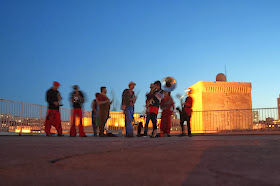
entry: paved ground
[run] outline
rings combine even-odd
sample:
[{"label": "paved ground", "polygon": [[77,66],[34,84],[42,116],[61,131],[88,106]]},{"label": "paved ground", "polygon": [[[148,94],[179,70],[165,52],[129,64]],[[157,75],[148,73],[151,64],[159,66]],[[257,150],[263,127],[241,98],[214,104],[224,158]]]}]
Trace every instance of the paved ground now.
[{"label": "paved ground", "polygon": [[32,136],[0,136],[0,185],[121,185],[255,185],[280,185],[280,135],[233,135],[231,136],[207,136],[181,137],[173,136],[170,138],[136,138],[113,137],[101,138],[91,137],[83,138]]}]

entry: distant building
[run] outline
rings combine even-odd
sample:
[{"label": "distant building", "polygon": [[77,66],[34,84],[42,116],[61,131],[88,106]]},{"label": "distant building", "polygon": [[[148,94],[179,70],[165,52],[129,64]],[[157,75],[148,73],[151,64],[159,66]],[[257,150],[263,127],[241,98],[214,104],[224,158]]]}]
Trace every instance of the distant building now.
[{"label": "distant building", "polygon": [[255,123],[259,122],[259,112],[257,111],[252,111],[253,113],[253,122]]},{"label": "distant building", "polygon": [[191,119],[192,126],[192,130],[198,133],[222,131],[223,130],[248,129],[252,129],[252,111],[251,88],[251,83],[229,82],[226,81],[226,77],[222,74],[218,74],[216,78],[216,82],[210,81],[200,81],[190,87],[191,91],[191,95],[193,99],[193,115]]}]

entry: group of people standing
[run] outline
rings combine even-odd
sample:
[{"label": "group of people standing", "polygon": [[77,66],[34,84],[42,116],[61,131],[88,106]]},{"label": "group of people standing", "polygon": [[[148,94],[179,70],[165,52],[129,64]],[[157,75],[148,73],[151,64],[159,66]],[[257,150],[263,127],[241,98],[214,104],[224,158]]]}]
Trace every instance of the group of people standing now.
[{"label": "group of people standing", "polygon": [[[167,136],[170,137],[171,121],[171,116],[175,110],[174,107],[174,102],[171,96],[170,97],[171,92],[162,90],[160,81],[156,81],[150,85],[150,92],[146,96],[146,121],[143,135],[139,134],[137,136],[148,136],[148,125],[151,119],[153,126],[151,138]],[[100,93],[96,93],[91,105],[92,109],[92,123],[94,136],[97,136],[97,128],[99,125],[99,137],[105,137],[104,128],[109,116],[111,101],[106,95],[107,91],[106,87],[100,87]],[[51,136],[50,130],[52,125],[55,127],[59,136],[63,136],[62,131],[59,108],[61,105],[60,101],[62,99],[58,90],[60,84],[57,82],[53,82],[53,86],[46,92],[46,99],[48,103],[48,108],[45,123],[45,131],[47,136]],[[134,137],[133,131],[134,109],[134,105],[137,99],[137,97],[134,92],[135,83],[132,81],[128,84],[128,88],[123,91],[121,108],[125,115],[125,121],[126,137]],[[75,122],[77,115],[80,119],[79,128],[79,137],[87,137],[84,131],[82,120],[83,115],[82,112],[82,107],[85,100],[84,96],[77,85],[73,85],[73,90],[70,95],[70,100],[72,104],[72,110],[71,112],[72,116],[70,134],[71,138],[77,135]],[[182,109],[178,109],[180,112],[180,124],[182,128],[182,132],[181,136],[185,136],[184,127],[184,121],[187,121],[188,130],[188,134],[191,138],[190,120],[192,109],[192,99],[189,95],[186,100],[182,105]],[[157,116],[160,108],[162,109],[160,129],[160,133],[157,135]]]},{"label": "group of people standing", "polygon": [[[60,83],[56,82],[53,82],[53,86],[47,91],[46,95],[46,99],[48,103],[48,108],[46,116],[45,124],[45,132],[47,136],[52,136],[51,131],[50,133],[51,126],[53,126],[57,129],[58,136],[63,136],[62,132],[61,119],[59,109],[60,106],[62,106],[61,101],[62,98],[58,90]],[[70,133],[70,137],[74,137],[77,135],[76,128],[76,117],[78,116],[80,120],[79,129],[79,136],[82,137],[87,137],[84,131],[82,120],[83,117],[82,106],[85,100],[84,97],[83,93],[80,91],[78,86],[74,84],[73,89],[73,90],[70,94],[70,100],[72,104],[72,108],[71,112],[72,118]]]}]

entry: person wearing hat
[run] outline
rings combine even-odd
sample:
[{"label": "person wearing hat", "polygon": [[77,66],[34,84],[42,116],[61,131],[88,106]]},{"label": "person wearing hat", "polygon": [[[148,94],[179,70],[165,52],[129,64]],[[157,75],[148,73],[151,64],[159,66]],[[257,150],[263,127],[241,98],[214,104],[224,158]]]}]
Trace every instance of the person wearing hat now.
[{"label": "person wearing hat", "polygon": [[56,128],[58,137],[59,136],[63,136],[62,133],[61,119],[60,116],[59,107],[61,106],[60,101],[62,99],[58,90],[58,88],[60,85],[59,83],[55,81],[53,84],[52,88],[49,89],[46,93],[46,100],[48,103],[48,108],[45,123],[45,132],[47,136],[52,136],[50,131],[51,127],[52,126],[54,126]]},{"label": "person wearing hat", "polygon": [[70,131],[70,137],[75,137],[76,135],[76,116],[78,116],[80,120],[79,129],[79,136],[82,137],[87,137],[85,134],[83,125],[82,124],[83,115],[82,112],[82,106],[84,102],[84,96],[82,92],[79,89],[78,85],[74,85],[73,88],[74,89],[72,93],[69,95],[71,95],[71,99],[70,100],[72,103],[73,108],[72,111],[72,123]]},{"label": "person wearing hat", "polygon": [[134,118],[134,105],[137,98],[135,95],[133,90],[136,84],[132,81],[128,84],[128,86],[129,88],[124,90],[122,94],[122,110],[124,111],[125,117],[126,136],[127,137],[133,137],[133,129],[132,122]]},{"label": "person wearing hat", "polygon": [[193,100],[191,96],[191,90],[190,87],[187,91],[187,96],[184,103],[182,103],[183,107],[182,112],[180,119],[180,123],[182,130],[182,134],[179,136],[185,136],[184,123],[186,120],[187,124],[188,136],[191,137],[192,137],[191,130],[191,126],[190,122],[192,113],[192,110]]}]

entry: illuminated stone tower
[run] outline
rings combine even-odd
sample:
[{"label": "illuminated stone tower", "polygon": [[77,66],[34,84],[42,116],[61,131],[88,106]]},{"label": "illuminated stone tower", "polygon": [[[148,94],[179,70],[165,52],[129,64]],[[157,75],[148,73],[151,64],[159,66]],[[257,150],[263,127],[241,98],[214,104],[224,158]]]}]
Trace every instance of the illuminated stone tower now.
[{"label": "illuminated stone tower", "polygon": [[229,82],[226,81],[226,76],[223,74],[217,74],[215,82],[211,81],[200,81],[190,87],[192,91],[193,103],[193,110],[194,112],[192,118],[192,130],[197,133],[202,132],[213,132],[225,130],[244,129],[248,129],[252,128],[252,114],[251,87],[251,83]]}]

